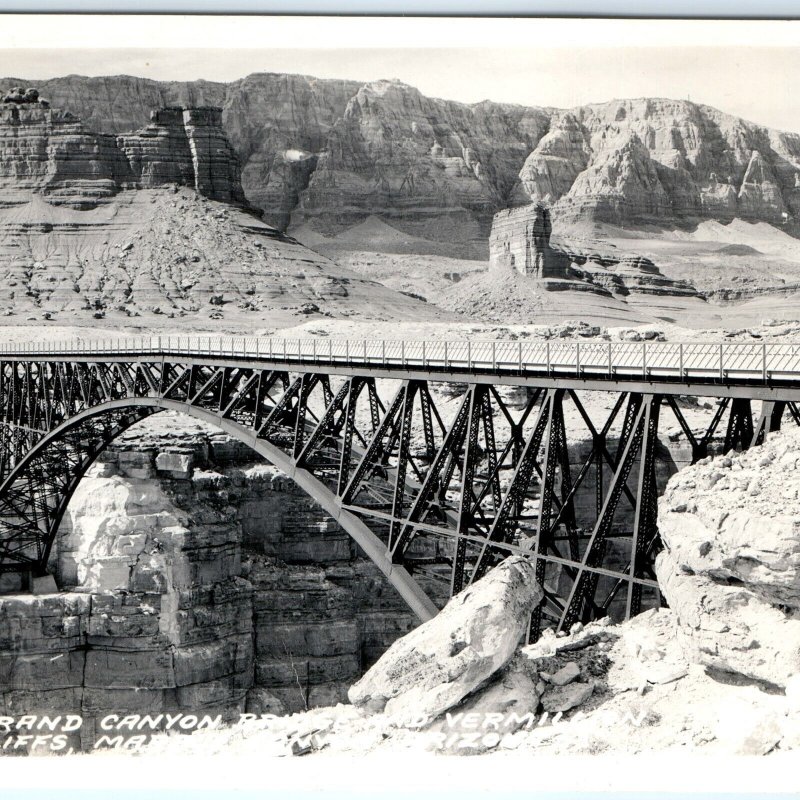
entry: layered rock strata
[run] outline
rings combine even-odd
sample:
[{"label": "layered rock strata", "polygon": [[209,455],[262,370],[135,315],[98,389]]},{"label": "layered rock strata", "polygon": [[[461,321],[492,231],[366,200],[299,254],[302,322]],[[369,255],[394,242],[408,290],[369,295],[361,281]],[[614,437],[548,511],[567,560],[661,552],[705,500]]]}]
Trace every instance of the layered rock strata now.
[{"label": "layered rock strata", "polygon": [[117,145],[125,155],[137,185],[142,188],[154,188],[167,183],[190,186],[203,196],[228,203],[246,205],[246,200],[241,186],[239,161],[222,127],[222,108],[189,108],[171,107],[153,110],[150,125],[131,134],[123,134],[117,137]]},{"label": "layered rock strata", "polygon": [[8,715],[69,713],[83,716],[83,728],[70,736],[70,747],[89,749],[104,734],[99,723],[110,714],[183,714],[233,719],[240,713],[286,713],[343,700],[348,686],[397,638],[417,622],[379,572],[357,550],[350,537],[283,476],[268,466],[253,463],[251,451],[229,438],[195,426],[180,434],[175,423],[153,421],[148,431],[129,433],[107,452],[78,489],[61,528],[51,565],[63,592],[39,597],[19,594],[0,595],[0,711]]},{"label": "layered rock strata", "polygon": [[[224,127],[242,161],[244,190],[251,203],[265,211],[267,221],[284,228],[292,217],[328,236],[372,216],[378,215],[409,234],[463,245],[468,236],[476,253],[496,211],[529,200],[555,204],[564,219],[580,217],[627,225],[653,221],[669,225],[701,219],[731,220],[735,217],[793,226],[800,208],[800,136],[774,130],[690,101],[653,98],[618,100],[568,109],[525,107],[487,101],[471,105],[426,97],[414,88],[396,81],[357,82],[278,74],[256,74],[228,84],[208,82],[159,82],[125,76],[93,78],[71,76],[39,82],[39,88],[54,104],[84,118],[91,129],[120,134],[147,124],[151,108],[161,106],[221,106]],[[15,77],[4,82],[6,86],[31,84]]]},{"label": "layered rock strata", "polygon": [[222,111],[218,108],[167,108],[154,111],[149,125],[138,131],[117,136],[90,131],[73,113],[58,110],[40,102],[6,102],[0,106],[0,206],[13,206],[28,202],[31,192],[45,196],[50,203],[80,209],[92,208],[128,188],[153,188],[169,184],[189,186],[208,198],[238,205],[247,205],[240,183],[239,161],[222,128]]}]

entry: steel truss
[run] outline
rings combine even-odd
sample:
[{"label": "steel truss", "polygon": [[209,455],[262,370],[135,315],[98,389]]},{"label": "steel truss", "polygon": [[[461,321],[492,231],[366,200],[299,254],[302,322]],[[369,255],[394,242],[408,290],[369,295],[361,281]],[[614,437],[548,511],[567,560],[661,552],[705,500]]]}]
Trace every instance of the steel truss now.
[{"label": "steel truss", "polygon": [[[0,361],[0,572],[44,573],[62,516],[79,481],[96,457],[122,432],[149,415],[169,407],[218,423],[291,472],[319,500],[333,501],[338,519],[351,532],[366,525],[384,552],[370,551],[387,575],[442,583],[441,596],[458,592],[512,552],[532,559],[538,581],[545,587],[545,600],[531,617],[530,635],[534,640],[545,626],[561,630],[606,613],[622,618],[662,603],[652,564],[658,550],[657,499],[665,474],[658,427],[665,414],[675,418],[691,446],[691,462],[704,458],[724,427],[723,450],[749,447],[779,428],[786,411],[800,424],[800,413],[793,403],[767,400],[754,422],[749,400],[721,398],[708,429],[697,432],[688,423],[679,396],[619,390],[602,420],[592,419],[582,398],[584,388],[527,388],[521,401],[511,403],[504,387],[483,383],[450,385],[447,400],[425,380],[401,380],[391,400],[381,400],[374,377],[359,375],[342,378],[319,372],[299,372],[242,364],[226,366],[155,358],[129,361]],[[424,599],[415,609],[423,615],[434,606]],[[454,404],[443,415],[442,402]]]}]

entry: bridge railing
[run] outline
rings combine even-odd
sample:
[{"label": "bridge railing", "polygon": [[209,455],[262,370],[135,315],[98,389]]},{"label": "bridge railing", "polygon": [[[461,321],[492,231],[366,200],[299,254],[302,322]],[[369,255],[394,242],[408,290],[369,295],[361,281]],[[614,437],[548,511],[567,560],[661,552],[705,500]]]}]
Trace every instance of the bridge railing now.
[{"label": "bridge railing", "polygon": [[446,371],[565,374],[587,377],[663,378],[729,380],[764,380],[800,376],[800,343],[732,342],[620,342],[581,340],[495,340],[375,340],[359,339],[166,336],[80,341],[32,342],[0,345],[0,357],[30,358],[104,356],[150,356],[229,357],[299,364],[384,366],[388,368],[420,367]]}]

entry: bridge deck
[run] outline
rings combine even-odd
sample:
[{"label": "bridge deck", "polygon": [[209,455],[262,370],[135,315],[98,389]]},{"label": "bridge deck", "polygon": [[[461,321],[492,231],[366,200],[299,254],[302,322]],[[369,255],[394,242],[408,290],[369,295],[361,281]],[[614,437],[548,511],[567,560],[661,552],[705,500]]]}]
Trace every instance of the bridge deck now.
[{"label": "bridge deck", "polygon": [[361,374],[385,377],[500,383],[557,387],[575,386],[576,381],[600,390],[627,389],[671,394],[688,393],[761,399],[800,399],[800,343],[732,342],[669,342],[527,341],[341,340],[326,338],[189,337],[172,336],[110,339],[97,341],[33,343],[0,347],[0,358],[10,360],[132,361],[158,359],[200,361],[206,364],[260,363],[306,371],[318,369],[334,374]]}]

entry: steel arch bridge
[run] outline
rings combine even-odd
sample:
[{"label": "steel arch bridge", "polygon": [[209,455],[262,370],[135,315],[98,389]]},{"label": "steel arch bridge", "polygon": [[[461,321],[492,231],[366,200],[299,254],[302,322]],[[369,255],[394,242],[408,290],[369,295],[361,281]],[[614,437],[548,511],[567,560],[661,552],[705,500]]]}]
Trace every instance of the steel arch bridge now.
[{"label": "steel arch bridge", "polygon": [[[432,617],[438,609],[417,579],[439,579],[451,595],[471,583],[511,552],[532,558],[546,597],[531,619],[532,639],[546,626],[561,629],[606,613],[627,617],[661,602],[652,562],[660,547],[657,523],[657,462],[665,453],[657,437],[663,417],[671,415],[686,435],[694,462],[708,454],[711,443],[723,451],[757,444],[786,417],[800,423],[800,344],[545,342],[446,342],[220,339],[175,337],[6,347],[0,350],[0,572],[45,573],[57,530],[75,488],[98,455],[122,432],[154,413],[170,409],[210,422],[241,440],[296,481],[353,537],[422,620]],[[718,398],[715,413],[702,431],[691,428],[677,399],[684,394]],[[586,392],[602,392],[609,401],[601,419],[587,410]],[[760,413],[753,415],[752,400],[761,401]],[[587,443],[577,458],[575,440]],[[511,403],[509,387],[520,396]]]}]

